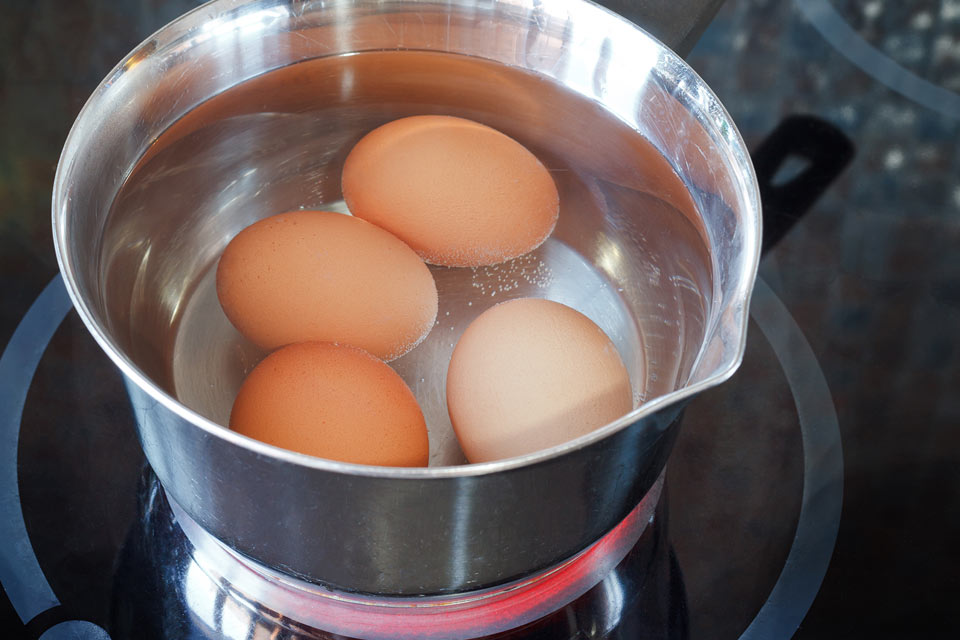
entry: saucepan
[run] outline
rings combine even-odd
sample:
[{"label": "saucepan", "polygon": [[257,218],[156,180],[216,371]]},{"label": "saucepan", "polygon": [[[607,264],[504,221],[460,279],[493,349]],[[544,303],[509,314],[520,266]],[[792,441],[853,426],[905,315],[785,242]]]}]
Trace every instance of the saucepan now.
[{"label": "saucepan", "polygon": [[[323,2],[215,0],[192,11],[154,34],[122,61],[97,88],[72,127],[59,164],[53,195],[53,233],[63,276],[81,319],[125,377],[144,454],[170,499],[225,546],[276,572],[340,590],[391,596],[459,593],[501,585],[547,569],[582,551],[623,520],[661,476],[689,399],[731,377],[743,356],[749,299],[760,255],[760,198],[751,159],[728,113],[703,81],[671,50],[623,17],[583,0],[328,0]],[[552,173],[562,200],[554,234],[535,252],[500,265],[470,269],[431,267],[441,299],[437,323],[424,343],[392,364],[416,394],[430,427],[430,466],[423,468],[372,467],[314,458],[262,444],[223,427],[242,377],[264,355],[237,335],[217,305],[212,278],[219,254],[238,230],[267,215],[300,208],[344,210],[339,178],[345,156],[362,135],[392,119],[414,114],[448,114],[479,120],[508,134],[532,150]],[[493,462],[466,465],[445,411],[444,374],[454,344],[471,319],[497,302],[519,296],[545,297],[570,305],[593,319],[614,342],[630,373],[637,409],[584,437],[540,452]]]}]

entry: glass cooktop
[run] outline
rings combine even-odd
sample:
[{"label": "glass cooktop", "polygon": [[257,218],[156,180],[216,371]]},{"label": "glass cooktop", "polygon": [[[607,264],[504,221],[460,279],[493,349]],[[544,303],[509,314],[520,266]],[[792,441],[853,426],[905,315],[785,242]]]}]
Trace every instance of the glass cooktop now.
[{"label": "glass cooktop", "polygon": [[[897,3],[878,0],[733,0],[726,2],[687,59],[717,93],[752,149],[791,116],[814,116],[838,128],[854,145],[850,165],[763,259],[752,305],[748,347],[742,368],[730,382],[693,400],[668,468],[664,496],[649,526],[621,563],[583,596],[538,622],[499,637],[576,638],[954,638],[960,631],[960,549],[960,348],[955,338],[960,316],[960,3],[954,0]],[[230,601],[228,587],[214,584],[206,620],[173,575],[185,576],[194,550],[179,530],[141,455],[121,379],[78,320],[60,283],[50,235],[49,206],[53,173],[66,133],[86,98],[110,68],[146,35],[199,3],[182,1],[24,2],[1,0],[0,7],[0,443],[0,626],[23,638],[234,637],[328,637],[286,622],[272,628]]]}]

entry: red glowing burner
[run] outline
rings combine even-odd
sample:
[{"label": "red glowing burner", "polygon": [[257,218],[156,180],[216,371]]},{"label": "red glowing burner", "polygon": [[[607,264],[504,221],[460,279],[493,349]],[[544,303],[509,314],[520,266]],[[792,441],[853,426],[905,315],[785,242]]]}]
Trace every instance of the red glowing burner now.
[{"label": "red glowing burner", "polygon": [[471,638],[509,631],[544,617],[571,602],[599,583],[626,556],[651,521],[662,490],[662,474],[646,496],[620,524],[585,550],[556,566],[518,581],[489,589],[442,596],[392,597],[353,594],[298,580],[262,566],[230,549],[206,532],[172,500],[168,499],[178,522],[194,547],[193,556],[197,566],[216,584],[229,588],[231,595],[252,608],[266,608],[302,625],[341,635],[370,640],[421,640]]}]

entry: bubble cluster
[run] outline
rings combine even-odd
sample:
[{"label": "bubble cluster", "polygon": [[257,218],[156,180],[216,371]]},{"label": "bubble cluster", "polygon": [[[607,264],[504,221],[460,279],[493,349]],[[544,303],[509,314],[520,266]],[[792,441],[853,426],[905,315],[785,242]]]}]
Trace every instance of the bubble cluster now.
[{"label": "bubble cluster", "polygon": [[496,297],[498,293],[504,294],[523,288],[547,289],[553,282],[554,278],[553,273],[549,266],[545,263],[535,253],[529,253],[514,259],[497,265],[472,268],[471,286],[479,291],[482,296]]}]

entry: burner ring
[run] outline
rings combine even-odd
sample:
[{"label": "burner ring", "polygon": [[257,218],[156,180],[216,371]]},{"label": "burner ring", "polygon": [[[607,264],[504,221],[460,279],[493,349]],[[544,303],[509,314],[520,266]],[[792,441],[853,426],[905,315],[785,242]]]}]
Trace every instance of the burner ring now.
[{"label": "burner ring", "polygon": [[794,5],[829,44],[856,66],[897,93],[927,108],[953,118],[960,118],[960,96],[917,75],[904,67],[870,44],[853,29],[827,0],[794,0]]}]

